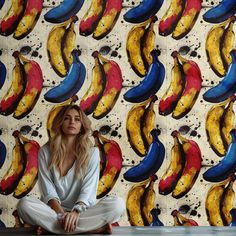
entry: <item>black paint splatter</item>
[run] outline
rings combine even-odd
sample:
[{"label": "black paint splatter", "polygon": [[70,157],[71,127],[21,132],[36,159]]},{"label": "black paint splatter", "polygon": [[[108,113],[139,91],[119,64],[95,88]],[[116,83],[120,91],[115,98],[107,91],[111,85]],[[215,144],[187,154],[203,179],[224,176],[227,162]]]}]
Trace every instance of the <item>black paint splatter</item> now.
[{"label": "black paint splatter", "polygon": [[31,47],[29,46],[24,46],[20,49],[20,53],[23,55],[26,55],[30,53],[31,51]]},{"label": "black paint splatter", "polygon": [[116,137],[118,134],[118,132],[114,130],[113,130],[111,134],[111,136]]},{"label": "black paint splatter", "polygon": [[99,130],[99,132],[103,135],[105,135],[109,133],[111,129],[111,127],[107,125],[102,126]]},{"label": "black paint splatter", "polygon": [[190,131],[190,127],[186,125],[183,125],[185,126],[181,126],[179,129],[179,132],[184,135],[188,133]]},{"label": "black paint splatter", "polygon": [[22,126],[20,129],[20,133],[24,135],[28,134],[31,130],[31,127],[28,125],[24,125],[26,126]]},{"label": "black paint splatter", "polygon": [[190,47],[188,46],[183,46],[179,49],[179,53],[183,55],[185,55],[190,51]]},{"label": "black paint splatter", "polygon": [[112,49],[108,46],[104,46],[100,48],[99,52],[103,55],[107,55],[111,50]]},{"label": "black paint splatter", "polygon": [[190,210],[190,206],[188,205],[183,205],[179,207],[179,211],[181,214],[185,214]]}]

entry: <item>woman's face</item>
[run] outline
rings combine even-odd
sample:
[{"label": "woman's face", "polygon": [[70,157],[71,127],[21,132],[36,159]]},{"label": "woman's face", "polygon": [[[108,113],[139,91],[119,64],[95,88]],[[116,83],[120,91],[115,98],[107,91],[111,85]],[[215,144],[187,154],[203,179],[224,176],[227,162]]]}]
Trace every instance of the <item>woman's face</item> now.
[{"label": "woman's face", "polygon": [[77,110],[73,109],[70,109],[70,110],[66,112],[62,125],[62,130],[64,134],[69,135],[75,135],[79,134],[82,125],[80,116]]}]

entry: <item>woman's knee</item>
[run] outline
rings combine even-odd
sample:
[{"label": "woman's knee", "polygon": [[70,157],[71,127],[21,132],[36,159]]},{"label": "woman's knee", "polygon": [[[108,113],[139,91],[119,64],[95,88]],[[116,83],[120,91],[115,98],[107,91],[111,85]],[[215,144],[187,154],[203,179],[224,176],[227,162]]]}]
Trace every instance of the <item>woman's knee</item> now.
[{"label": "woman's knee", "polygon": [[125,203],[123,199],[124,198],[118,197],[114,197],[113,209],[116,214],[116,215],[120,216],[124,213],[125,209]]},{"label": "woman's knee", "polygon": [[22,198],[18,201],[17,206],[17,208],[16,206],[18,212],[20,213],[21,212],[27,212],[27,211],[29,208],[31,204],[30,203],[30,199],[29,197],[26,197]]}]

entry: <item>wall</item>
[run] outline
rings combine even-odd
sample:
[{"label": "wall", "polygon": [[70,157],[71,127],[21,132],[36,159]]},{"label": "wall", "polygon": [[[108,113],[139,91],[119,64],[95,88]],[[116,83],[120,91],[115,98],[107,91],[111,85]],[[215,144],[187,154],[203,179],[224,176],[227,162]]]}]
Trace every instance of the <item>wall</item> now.
[{"label": "wall", "polygon": [[[131,102],[124,98],[124,94],[142,81],[145,77],[137,75],[131,67],[130,63],[136,63],[137,59],[129,60],[126,49],[136,52],[132,43],[126,44],[129,33],[135,24],[127,22],[123,19],[124,14],[133,6],[138,5],[139,1],[128,1],[124,0],[122,4],[122,10],[111,32],[103,38],[98,40],[90,36],[82,36],[79,32],[79,25],[83,16],[89,7],[91,1],[86,1],[77,15],[79,20],[75,24],[75,47],[81,51],[80,60],[85,65],[86,71],[85,81],[77,93],[79,103],[89,87],[93,76],[92,71],[94,64],[93,52],[98,51],[103,57],[116,63],[106,62],[105,72],[112,74],[111,95],[118,98],[105,98],[105,103],[111,103],[112,110],[99,120],[90,115],[94,131],[98,130],[102,136],[117,143],[121,149],[123,161],[121,171],[117,170],[118,179],[113,181],[114,185],[109,194],[122,196],[125,201],[130,193],[141,200],[128,202],[127,208],[130,215],[130,222],[125,214],[120,221],[120,225],[141,225],[145,217],[140,213],[144,203],[147,208],[147,220],[151,221],[150,210],[154,207],[159,209],[159,218],[167,227],[176,224],[187,224],[194,225],[196,221],[200,226],[217,225],[222,225],[226,214],[222,209],[223,205],[235,206],[234,200],[226,199],[222,195],[226,190],[229,180],[221,184],[217,192],[214,187],[210,196],[208,190],[217,183],[203,179],[203,173],[210,167],[217,164],[222,158],[213,151],[212,147],[218,147],[217,140],[222,143],[222,135],[216,134],[222,127],[222,115],[228,103],[221,106],[212,119],[208,118],[210,124],[206,125],[207,114],[214,104],[203,99],[203,95],[209,88],[218,84],[222,79],[211,68],[207,58],[205,44],[208,33],[214,25],[203,20],[203,15],[210,7],[218,5],[219,1],[203,1],[201,11],[191,31],[184,37],[178,40],[170,36],[161,36],[158,32],[160,21],[170,5],[170,0],[165,1],[156,15],[158,19],[154,24],[154,29],[148,33],[155,32],[154,45],[159,60],[165,68],[155,70],[153,78],[149,78],[154,84],[152,88],[145,85],[142,91],[146,89],[148,97],[156,93],[158,99],[154,102],[154,107],[148,107],[149,102],[144,95],[137,96],[140,92],[135,91]],[[0,59],[5,65],[7,72],[6,79],[1,89],[0,100],[4,97],[12,81],[13,71],[15,63],[13,52],[18,51],[26,58],[37,62],[43,73],[43,87],[40,93],[40,83],[41,79],[38,67],[34,65],[35,73],[34,77],[39,81],[33,93],[38,93],[39,97],[35,104],[29,114],[17,119],[11,114],[7,115],[1,114],[0,139],[5,145],[7,150],[6,159],[0,170],[0,181],[4,176],[11,164],[13,156],[12,152],[15,142],[12,133],[16,130],[20,131],[21,135],[42,145],[46,142],[48,138],[46,122],[49,112],[56,104],[45,99],[45,94],[63,80],[65,76],[60,77],[55,71],[49,61],[47,50],[55,48],[54,44],[47,45],[48,35],[56,24],[45,21],[44,15],[53,7],[58,5],[60,1],[44,1],[42,13],[32,32],[18,41],[12,34],[8,36],[0,35]],[[174,130],[178,131],[185,139],[182,144],[176,144],[175,155],[179,155],[188,159],[192,169],[185,169],[189,175],[184,181],[183,186],[191,189],[181,197],[174,198],[171,194],[164,195],[159,193],[160,181],[171,161],[171,149],[174,143],[172,135]],[[173,118],[171,114],[164,116],[159,114],[160,102],[170,84],[172,76],[179,76],[183,79],[191,77],[194,95],[183,99],[184,102],[190,102],[188,113],[177,119]],[[156,128],[160,133],[158,137],[160,141],[156,141],[150,152],[153,159],[143,165],[148,168],[148,176],[144,177],[143,169],[134,171],[137,176],[128,176],[125,180],[123,175],[133,166],[138,164],[146,157],[140,157],[131,145],[141,147],[136,143],[139,138],[143,141],[143,137],[137,127]],[[0,196],[1,220],[9,227],[15,225],[15,220],[12,215],[18,200],[11,194]],[[131,188],[135,184],[151,175],[156,172],[157,178],[154,185],[150,185],[150,192],[141,194],[148,185],[147,181],[140,186],[139,191]],[[180,65],[172,75],[172,69],[174,61],[171,55],[174,51],[178,51],[181,56],[186,60],[181,63],[187,63],[184,68]],[[173,215],[180,216],[173,210],[178,210],[185,218],[195,220],[186,223],[181,219],[182,223],[174,222]],[[7,0],[0,11],[0,18],[4,17],[12,2]],[[38,197],[39,193],[37,183],[28,194]],[[216,56],[220,49],[216,47],[213,40],[211,45],[207,47],[211,52],[215,50]],[[210,139],[212,146],[208,141],[206,129],[210,132],[216,131]],[[112,146],[117,151],[115,160],[119,162],[121,157],[116,146]],[[205,202],[209,202],[210,219],[207,216]],[[149,203],[145,204],[145,198],[140,199],[142,194],[149,198]],[[131,124],[127,125],[128,115],[133,116]],[[134,106],[145,101],[147,102],[140,106],[131,111]],[[182,160],[179,165],[183,169],[186,162]],[[164,144],[165,152],[160,149],[160,142]],[[216,39],[221,32],[218,28],[215,35]],[[143,33],[141,28],[135,37]],[[146,44],[152,48],[152,40]],[[122,77],[122,89],[118,88]],[[221,120],[221,125],[212,123]],[[223,116],[230,119],[230,113]],[[232,48],[229,41],[224,43]],[[149,126],[144,124],[145,118],[148,122]],[[99,77],[108,80],[109,76]],[[120,68],[122,76],[118,73]],[[184,81],[182,89],[186,86]],[[211,213],[216,208],[216,213]],[[147,111],[152,112],[148,116]],[[27,101],[34,99],[30,97]],[[138,136],[134,137],[136,131]],[[109,105],[105,104],[108,110]],[[146,113],[142,113],[146,108]],[[160,158],[164,158],[163,163]],[[195,176],[196,180],[191,180]],[[215,182],[220,182],[218,178]],[[133,213],[137,210],[138,214]],[[146,144],[146,153],[148,148]]]}]

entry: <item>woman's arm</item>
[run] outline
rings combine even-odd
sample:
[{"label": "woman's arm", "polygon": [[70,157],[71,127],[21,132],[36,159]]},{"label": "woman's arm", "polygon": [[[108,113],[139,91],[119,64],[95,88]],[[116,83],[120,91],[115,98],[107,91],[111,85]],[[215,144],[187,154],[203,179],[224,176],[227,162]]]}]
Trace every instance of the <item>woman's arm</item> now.
[{"label": "woman's arm", "polygon": [[75,205],[71,211],[76,210],[79,212],[85,211],[87,207],[95,204],[96,202],[96,194],[99,180],[100,164],[100,160],[99,151],[96,147],[91,157],[86,175],[83,179],[83,181],[79,196]]},{"label": "woman's arm", "polygon": [[39,151],[39,155],[38,159],[39,165],[39,176],[38,174],[39,185],[43,199],[43,200],[47,205],[48,203],[53,210],[57,209],[59,210],[60,203],[60,199],[56,191],[55,186],[53,182],[52,176],[48,168],[49,160],[49,151],[47,151],[44,145]]},{"label": "woman's arm", "polygon": [[58,214],[58,213],[62,213],[63,215],[64,211],[59,202],[55,199],[51,199],[48,201],[48,205]]}]

